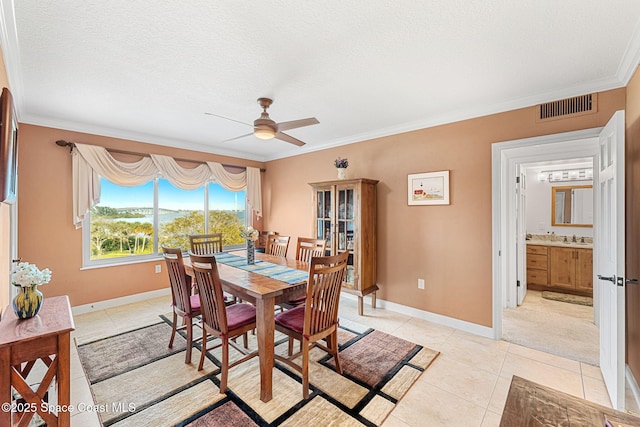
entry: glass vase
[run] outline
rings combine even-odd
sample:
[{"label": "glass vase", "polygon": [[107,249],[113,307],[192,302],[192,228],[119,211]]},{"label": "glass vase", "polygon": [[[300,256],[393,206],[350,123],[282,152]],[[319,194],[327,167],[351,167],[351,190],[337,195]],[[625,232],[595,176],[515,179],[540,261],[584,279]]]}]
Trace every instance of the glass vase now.
[{"label": "glass vase", "polygon": [[247,265],[251,265],[255,264],[255,243],[253,240],[247,239],[247,251],[246,249],[247,255]]},{"label": "glass vase", "polygon": [[42,306],[43,298],[43,294],[38,289],[37,285],[30,286],[24,286],[20,287],[20,292],[13,298],[12,305],[16,316],[21,319],[25,319],[33,317],[37,315]]}]

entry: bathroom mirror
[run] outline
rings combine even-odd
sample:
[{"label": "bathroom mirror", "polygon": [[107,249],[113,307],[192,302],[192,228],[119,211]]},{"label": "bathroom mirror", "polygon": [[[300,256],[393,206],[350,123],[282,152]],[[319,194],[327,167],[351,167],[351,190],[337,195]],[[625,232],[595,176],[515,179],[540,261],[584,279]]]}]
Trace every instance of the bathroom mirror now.
[{"label": "bathroom mirror", "polygon": [[582,186],[562,186],[552,187],[552,210],[551,214],[552,218],[552,226],[593,227],[593,194],[592,185],[584,185]]}]

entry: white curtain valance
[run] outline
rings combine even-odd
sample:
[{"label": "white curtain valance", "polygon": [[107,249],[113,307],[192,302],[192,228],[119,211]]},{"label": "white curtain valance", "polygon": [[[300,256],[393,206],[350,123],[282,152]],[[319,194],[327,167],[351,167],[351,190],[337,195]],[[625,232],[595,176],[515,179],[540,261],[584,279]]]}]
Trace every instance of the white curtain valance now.
[{"label": "white curtain valance", "polygon": [[192,190],[200,187],[209,182],[217,182],[229,191],[247,190],[247,202],[251,209],[261,216],[262,202],[260,169],[247,167],[247,170],[237,174],[229,173],[220,163],[208,162],[191,169],[181,167],[172,157],[152,154],[134,162],[124,162],[114,159],[105,147],[75,143],[72,166],[73,194],[73,214],[75,228],[81,228],[85,216],[100,200],[100,176],[115,184],[123,186],[135,186],[142,185],[159,176],[166,178],[175,187],[186,190]]}]

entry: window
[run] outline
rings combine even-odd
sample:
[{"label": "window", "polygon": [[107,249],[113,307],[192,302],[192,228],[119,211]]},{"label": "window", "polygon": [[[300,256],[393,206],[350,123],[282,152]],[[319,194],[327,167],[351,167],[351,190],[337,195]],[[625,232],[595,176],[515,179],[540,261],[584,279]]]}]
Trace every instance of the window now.
[{"label": "window", "polygon": [[157,179],[141,186],[125,187],[113,184],[105,179],[101,179],[101,202],[93,208],[85,221],[89,226],[83,226],[84,266],[92,266],[143,261],[157,258],[162,246],[189,248],[189,235],[194,234],[221,232],[223,236],[223,244],[227,249],[245,243],[239,233],[245,224],[246,191],[231,192],[214,183],[189,191],[176,188],[164,179]]}]

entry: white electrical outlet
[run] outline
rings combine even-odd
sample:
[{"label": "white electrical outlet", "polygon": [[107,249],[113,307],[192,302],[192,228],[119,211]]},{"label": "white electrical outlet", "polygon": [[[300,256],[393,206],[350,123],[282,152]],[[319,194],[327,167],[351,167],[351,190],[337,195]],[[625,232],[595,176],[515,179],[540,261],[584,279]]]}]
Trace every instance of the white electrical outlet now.
[{"label": "white electrical outlet", "polygon": [[161,273],[161,265],[159,264],[157,265],[155,265],[155,273]]},{"label": "white electrical outlet", "polygon": [[425,283],[424,279],[418,279],[418,288],[420,289],[424,289],[425,287]]}]

